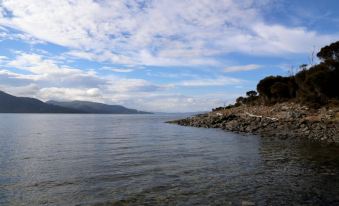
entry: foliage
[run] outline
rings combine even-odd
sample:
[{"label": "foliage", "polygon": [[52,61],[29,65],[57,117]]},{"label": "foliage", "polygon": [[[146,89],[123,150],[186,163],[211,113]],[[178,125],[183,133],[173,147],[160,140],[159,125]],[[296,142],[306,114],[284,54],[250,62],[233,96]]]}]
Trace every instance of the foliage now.
[{"label": "foliage", "polygon": [[224,107],[218,107],[211,110],[214,112],[223,110],[230,109],[236,107],[235,105],[229,104],[228,106]]},{"label": "foliage", "polygon": [[284,101],[295,97],[297,88],[294,77],[270,76],[263,79],[258,83],[257,88],[258,91],[261,98],[267,103],[272,103]]},{"label": "foliage", "polygon": [[298,73],[287,77],[277,76],[268,76],[258,82],[257,87],[257,92],[253,90],[246,92],[247,97],[238,97],[235,104],[227,107],[230,108],[245,105],[272,104],[279,102],[290,101],[296,101],[311,106],[316,107],[324,105],[339,105],[339,41],[322,48],[317,55],[321,61],[320,63],[309,68],[308,64],[303,64],[298,68],[300,69]]},{"label": "foliage", "polygon": [[286,101],[293,100],[312,106],[318,106],[326,104],[330,101],[337,100],[339,99],[339,41],[323,48],[322,48],[317,55],[322,61],[317,65],[312,66],[308,69],[306,64],[301,65],[298,73],[289,77],[275,76],[270,76],[263,79],[257,84],[257,91],[259,92],[259,96],[262,101],[267,104]]},{"label": "foliage", "polygon": [[253,90],[246,92],[246,94],[248,97],[252,97],[257,96],[257,92]]},{"label": "foliage", "polygon": [[336,42],[331,44],[327,46],[323,47],[317,55],[317,57],[321,59],[321,60],[325,62],[330,60],[339,61],[339,41]]},{"label": "foliage", "polygon": [[328,62],[323,62],[310,68],[309,70],[300,72],[296,75],[296,81],[299,86],[298,95],[298,101],[305,103],[310,103],[316,105],[322,105],[327,103],[331,99],[339,99],[339,62],[327,61]]}]

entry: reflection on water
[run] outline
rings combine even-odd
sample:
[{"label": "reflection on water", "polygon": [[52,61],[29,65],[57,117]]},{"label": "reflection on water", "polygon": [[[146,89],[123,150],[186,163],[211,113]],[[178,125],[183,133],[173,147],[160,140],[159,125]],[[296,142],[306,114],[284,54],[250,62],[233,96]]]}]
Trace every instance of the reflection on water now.
[{"label": "reflection on water", "polygon": [[0,205],[240,205],[244,203],[262,205],[339,205],[339,149],[335,147],[324,147],[298,142],[272,140],[268,138],[262,139],[255,136],[244,136],[215,129],[208,129],[184,127],[162,123],[167,120],[180,118],[175,116],[139,115],[135,116],[121,115],[76,115],[0,114]]}]

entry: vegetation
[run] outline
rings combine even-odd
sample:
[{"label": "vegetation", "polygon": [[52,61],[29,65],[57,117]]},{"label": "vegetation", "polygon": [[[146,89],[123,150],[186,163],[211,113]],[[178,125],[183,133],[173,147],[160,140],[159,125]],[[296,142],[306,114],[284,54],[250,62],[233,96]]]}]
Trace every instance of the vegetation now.
[{"label": "vegetation", "polygon": [[[279,76],[269,76],[259,81],[257,87],[257,91],[249,91],[246,93],[247,97],[240,97],[236,99],[236,104],[227,106],[230,108],[242,105],[247,105],[274,104],[280,102],[293,101],[313,107],[319,107],[332,103],[339,104],[339,41],[336,42],[324,47],[317,53],[317,57],[320,59],[320,63],[310,67],[303,63],[299,68],[300,70],[295,75],[291,75],[287,77]],[[214,110],[219,110],[222,108],[218,108]]]},{"label": "vegetation", "polygon": [[292,100],[305,104],[316,107],[324,105],[331,101],[335,101],[339,99],[339,41],[321,49],[317,55],[321,62],[307,69],[307,65],[304,64],[300,66],[300,71],[294,76],[287,77],[275,76],[267,77],[260,81],[257,87],[260,96],[264,103],[268,104],[273,103]]},{"label": "vegetation", "polygon": [[296,97],[296,92],[298,87],[295,81],[295,77],[291,76],[292,77],[283,77],[279,76],[273,77],[275,76],[270,76],[263,79],[258,83],[257,88],[258,91],[262,101],[266,103],[273,103],[285,101]]}]

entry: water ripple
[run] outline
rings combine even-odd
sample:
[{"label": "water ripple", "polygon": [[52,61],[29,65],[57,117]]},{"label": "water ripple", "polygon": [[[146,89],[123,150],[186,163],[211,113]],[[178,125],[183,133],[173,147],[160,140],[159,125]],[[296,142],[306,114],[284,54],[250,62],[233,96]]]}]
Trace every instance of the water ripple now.
[{"label": "water ripple", "polygon": [[28,114],[22,115],[0,114],[0,205],[238,205],[255,203],[257,205],[339,205],[339,149],[335,147],[324,147],[299,141],[282,141],[271,138],[262,139],[256,136],[244,136],[213,129],[189,128],[163,123],[168,120],[180,118],[179,116],[153,115],[86,115],[86,119],[81,115],[46,115]]}]

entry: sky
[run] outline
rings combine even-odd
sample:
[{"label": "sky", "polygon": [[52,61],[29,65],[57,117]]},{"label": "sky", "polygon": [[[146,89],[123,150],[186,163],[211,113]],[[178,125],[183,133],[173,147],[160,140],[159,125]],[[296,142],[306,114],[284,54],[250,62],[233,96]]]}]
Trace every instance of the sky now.
[{"label": "sky", "polygon": [[0,90],[16,95],[38,98],[44,101],[51,100],[65,101],[82,100],[122,105],[140,110],[160,112],[183,112],[208,111],[215,107],[226,105],[234,102],[235,98],[255,88],[259,80],[269,75],[288,75],[296,71],[300,64],[315,64],[318,60],[312,56],[322,47],[339,40],[339,1],[335,0],[149,0],[6,0],[0,0]]}]

